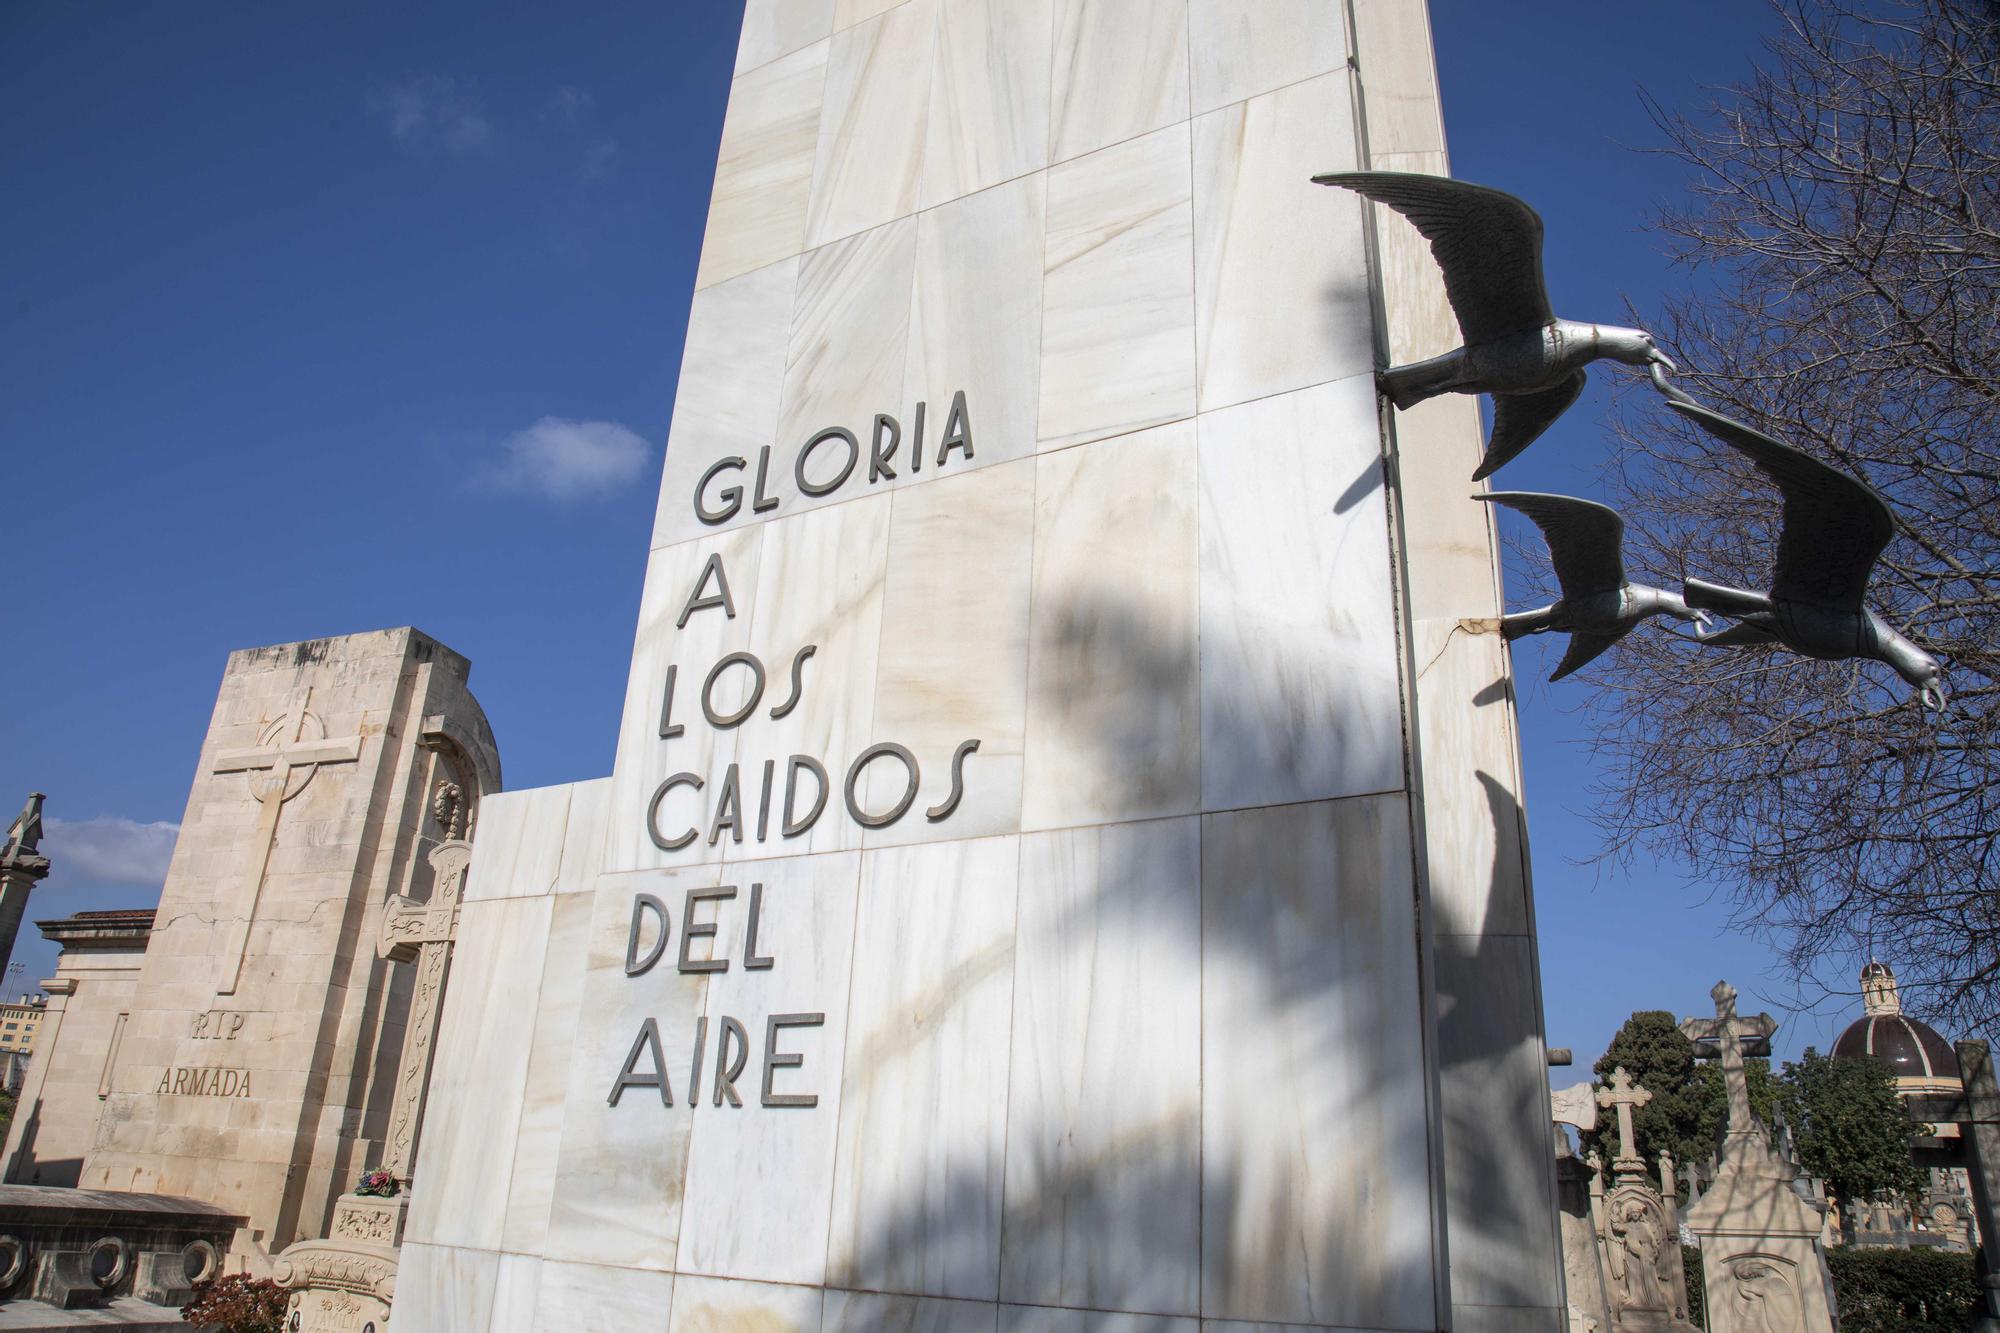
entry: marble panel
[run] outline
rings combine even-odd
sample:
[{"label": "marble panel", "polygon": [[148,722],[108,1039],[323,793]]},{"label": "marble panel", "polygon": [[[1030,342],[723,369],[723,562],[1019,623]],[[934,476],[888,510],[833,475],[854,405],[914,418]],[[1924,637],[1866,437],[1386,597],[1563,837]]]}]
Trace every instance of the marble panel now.
[{"label": "marble panel", "polygon": [[931,89],[920,202],[926,209],[1043,167],[1047,163],[1053,0],[938,0],[936,63]]},{"label": "marble panel", "polygon": [[[1018,844],[1011,836],[864,852],[855,940],[826,1281],[879,1291],[994,1299],[998,1282]],[[827,1328],[903,1326],[842,1323],[829,1305]]]},{"label": "marble panel", "polygon": [[1571,1327],[1564,1307],[1487,1306],[1454,1303],[1451,1308],[1453,1333],[1564,1333]]},{"label": "marble panel", "polygon": [[[710,805],[736,755],[736,731],[711,728],[703,718],[700,696],[706,676],[726,655],[749,648],[764,527],[758,525],[654,550],[649,558],[620,733],[604,859],[607,872],[719,859],[721,849],[704,840]],[[670,851],[657,846],[648,831],[649,806],[658,786],[673,773],[692,772],[704,784],[697,790],[682,784],[661,802],[657,820],[662,836],[674,840],[690,827],[703,831],[688,846]],[[729,588],[729,606],[707,606],[687,614],[685,628],[677,625],[698,590],[703,598],[719,594],[720,582],[709,570],[714,557]],[[670,727],[682,727],[680,734],[661,738],[663,707],[670,670],[675,689]],[[718,705],[727,683],[715,686]]]},{"label": "marble panel", "polygon": [[[910,812],[894,824],[865,832],[864,847],[1012,832],[1019,828],[1027,680],[1030,575],[1036,463],[1025,459],[964,475],[948,477],[897,494],[893,506],[874,709],[874,736],[907,745],[922,765],[923,783]],[[905,778],[887,762],[870,765],[866,789],[869,810],[892,806]],[[965,760],[961,802],[942,821],[930,821],[925,813],[946,803],[951,790],[951,761],[960,742],[977,738],[980,748]],[[977,534],[978,555],[968,548],[967,534]]]},{"label": "marble panel", "polygon": [[934,50],[937,0],[906,0],[900,5],[835,32],[828,47],[824,101],[814,159],[812,196],[807,215],[807,248],[813,248],[913,213],[917,207]]},{"label": "marble panel", "polygon": [[[694,1115],[695,1152],[688,1169],[679,1269],[692,1273],[818,1286],[824,1277],[848,1004],[850,945],[854,935],[860,855],[851,853],[767,861],[729,876],[738,896],[713,911],[720,928],[712,956],[730,964],[709,980],[708,1008],[712,1030],[726,1014],[740,1020],[750,1039],[749,1057],[737,1086],[743,1105],[716,1104],[714,1055]],[[773,1014],[816,1014],[823,1019],[818,1026],[784,1028],[776,1036],[780,1051],[803,1056],[804,1064],[772,1073],[773,1094],[816,1096],[815,1106],[761,1106],[767,1021]],[[774,961],[767,969],[748,969],[751,877],[761,885],[755,952]]]},{"label": "marble panel", "polygon": [[1199,1312],[1201,1163],[1201,856],[1199,819],[1193,817],[1026,834],[1021,844],[1002,1282],[1002,1299],[1039,1304],[1191,1314]]},{"label": "marble panel", "polygon": [[[709,484],[704,502],[713,508],[727,504],[722,492],[734,484],[745,493],[739,512],[729,521],[738,526],[763,517],[751,511],[751,497],[763,450],[777,442],[781,386],[784,379],[800,261],[794,256],[696,292],[691,304],[684,354],[676,392],[651,545],[657,547],[710,533],[714,526],[701,522],[695,505],[702,476],[719,460],[732,457],[745,460],[745,467]],[[790,468],[790,448],[773,450],[771,468]]]},{"label": "marble panel", "polygon": [[515,1140],[501,1239],[503,1249],[520,1253],[538,1253],[545,1238],[562,1135],[563,1113],[575,1034],[583,1018],[580,1005],[594,901],[585,893],[560,894],[552,903],[547,942],[534,1015],[527,1071]]},{"label": "marble panel", "polygon": [[491,793],[479,802],[472,860],[467,873],[463,898],[465,902],[536,896],[548,893],[557,879],[570,797],[568,785],[557,786]]},{"label": "marble panel", "polygon": [[996,1333],[998,1307],[989,1303],[958,1300],[932,1299],[861,1292],[830,1290],[825,1293],[821,1330],[825,1333]]},{"label": "marble panel", "polygon": [[1199,579],[1195,431],[1190,421],[1042,455],[1038,460],[1030,664],[1022,827],[1037,829],[1193,812],[1200,798],[1199,699],[1196,653]]},{"label": "marble panel", "polygon": [[1419,737],[1428,856],[1428,888],[1435,929],[1440,935],[1527,934],[1531,929],[1527,896],[1524,817],[1518,794],[1519,783],[1507,644],[1496,631],[1475,632],[1455,620],[1417,620],[1412,627],[1417,679]]},{"label": "marble panel", "polygon": [[1407,806],[1400,794],[1203,817],[1203,1313],[1213,1317],[1368,1327],[1433,1328],[1432,1194],[1428,1182],[1426,1042]]},{"label": "marble panel", "polygon": [[[904,393],[912,412],[918,399],[928,404],[923,472],[915,472],[906,464],[915,447],[913,419],[905,420],[902,483],[942,474],[944,467],[982,466],[1035,453],[1043,282],[1044,178],[1039,172],[958,200],[923,214],[919,220],[916,275]],[[965,394],[973,447],[971,461],[955,451],[947,466],[939,455],[950,407],[959,391]]]},{"label": "marble panel", "polygon": [[413,1240],[494,1250],[500,1247],[517,1132],[532,1051],[526,1042],[492,1040],[493,1032],[525,1033],[533,1030],[540,997],[526,980],[542,976],[553,898],[545,897],[467,903],[462,910],[437,1041],[438,1050],[454,1053],[433,1070],[419,1144],[425,1188],[413,1193],[407,1232]]},{"label": "marble panel", "polygon": [[796,254],[803,248],[827,71],[828,42],[817,42],[738,76],[732,84],[695,286],[708,287]]},{"label": "marble panel", "polygon": [[[521,1254],[504,1253],[499,1256],[493,1300],[493,1314],[486,1333],[538,1333],[535,1318],[542,1263],[539,1258]],[[411,1326],[407,1319],[404,1327]]]},{"label": "marble panel", "polygon": [[1560,1238],[1557,1224],[1546,1057],[1531,937],[1440,935],[1434,937],[1439,1069],[1453,1304],[1552,1307],[1562,1304]]},{"label": "marble panel", "polygon": [[[905,383],[917,230],[916,219],[905,219],[815,250],[801,260],[775,450],[767,494],[780,502],[773,515],[851,498],[869,484],[867,454],[875,414],[908,416]],[[842,426],[858,436],[862,457],[852,478],[825,500],[805,496],[797,483],[795,461],[801,448],[821,429]],[[824,485],[836,475],[841,458],[838,448],[825,447],[810,459],[809,484]]]},{"label": "marble panel", "polygon": [[740,74],[827,37],[832,31],[835,0],[746,0],[734,72]]},{"label": "marble panel", "polygon": [[821,1327],[822,1294],[817,1288],[691,1276],[684,1273],[676,1278],[673,1310],[667,1333],[817,1333]]},{"label": "marble panel", "polygon": [[1200,439],[1202,761],[1204,810],[1271,805],[1398,789],[1404,784],[1404,736],[1396,609],[1373,376],[1359,376],[1202,415],[1197,426]]},{"label": "marble panel", "polygon": [[1062,164],[1049,172],[1038,433],[1043,449],[1069,445],[1187,417],[1195,408],[1193,233],[1190,129],[1181,123]]},{"label": "marble panel", "polygon": [[1326,4],[1323,0],[1188,0],[1191,110],[1196,115],[1343,67],[1348,56],[1343,6]]},{"label": "marble panel", "polygon": [[614,1330],[633,1333],[665,1333],[677,1281],[672,1274],[593,1264],[545,1261],[541,1271],[536,1309],[537,1329]]},{"label": "marble panel", "polygon": [[[674,913],[673,940],[679,940],[680,909],[688,889],[716,886],[721,876],[717,865],[605,877],[594,896],[579,1010],[592,1018],[575,1029],[544,1255],[548,1257],[658,1270],[675,1267],[692,1112],[687,1093],[697,1019],[705,1012],[706,976],[676,970],[677,943],[652,969],[636,977],[624,973],[635,894],[653,893]],[[655,1088],[626,1088],[615,1107],[608,1098],[648,1019],[656,1021],[671,1104],[664,1107]],[[642,1046],[635,1066],[640,1074],[651,1073],[651,1060]],[[641,935],[642,947],[652,939],[649,926]]]},{"label": "marble panel", "polygon": [[407,1242],[401,1248],[398,1262],[396,1316],[401,1327],[420,1329],[487,1329],[493,1314],[499,1255],[489,1251]]},{"label": "marble panel", "polygon": [[1060,162],[1188,118],[1187,0],[1056,0],[1050,122],[1050,162]]},{"label": "marble panel", "polygon": [[1194,123],[1194,202],[1199,398],[1203,411],[1373,370],[1371,283],[1358,196],[1311,184],[1312,175],[1352,166],[1357,161],[1347,77],[1335,72],[1200,116]]},{"label": "marble panel", "polygon": [[561,859],[555,883],[556,893],[589,892],[604,867],[604,854],[611,816],[612,782],[609,777],[570,784],[571,797]]},{"label": "marble panel", "polygon": [[1445,142],[1427,5],[1401,0],[1353,0],[1354,43],[1366,112],[1371,152],[1443,151]]},{"label": "marble panel", "polygon": [[[841,784],[849,764],[873,742],[872,713],[890,520],[890,497],[886,492],[779,520],[766,526],[750,651],[765,665],[766,685],[760,704],[738,730],[737,752],[742,820],[740,840],[713,818],[707,837],[728,861],[860,848],[863,829],[846,811]],[[783,837],[788,756],[810,755],[826,766],[828,791],[825,810],[809,830],[796,838]],[[816,651],[800,665],[801,697],[782,718],[772,717],[790,702],[793,661],[808,646]],[[764,821],[764,765],[770,763],[769,819]],[[719,818],[722,795],[713,798]]]},{"label": "marble panel", "polygon": [[1013,1305],[1002,1305],[999,1314],[999,1333],[1200,1333],[1199,1320],[1152,1314],[1118,1314],[1089,1310]]},{"label": "marble panel", "polygon": [[906,3],[908,0],[836,0],[835,19],[835,28],[846,28]]}]

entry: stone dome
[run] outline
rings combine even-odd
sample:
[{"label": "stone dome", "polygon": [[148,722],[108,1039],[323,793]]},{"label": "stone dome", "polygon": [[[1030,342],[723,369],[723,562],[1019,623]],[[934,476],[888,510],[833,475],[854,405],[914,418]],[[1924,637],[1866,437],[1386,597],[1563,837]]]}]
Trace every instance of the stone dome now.
[{"label": "stone dome", "polygon": [[1861,974],[1866,1012],[1840,1035],[1831,1049],[1834,1057],[1870,1056],[1890,1066],[1901,1091],[1919,1091],[1943,1086],[1955,1089],[1961,1082],[1960,1068],[1951,1045],[1931,1027],[1902,1013],[1893,971],[1884,963],[1870,962]]}]

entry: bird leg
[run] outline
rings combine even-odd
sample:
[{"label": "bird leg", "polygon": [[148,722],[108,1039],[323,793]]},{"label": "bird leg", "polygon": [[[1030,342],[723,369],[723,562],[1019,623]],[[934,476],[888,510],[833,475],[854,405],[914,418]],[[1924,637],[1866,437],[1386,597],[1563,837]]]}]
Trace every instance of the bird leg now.
[{"label": "bird leg", "polygon": [[1554,604],[1537,609],[1506,615],[1501,619],[1500,629],[1504,639],[1510,642],[1526,635],[1550,630],[1555,608]]},{"label": "bird leg", "polygon": [[1658,392],[1671,401],[1698,405],[1692,397],[1670,383],[1669,379],[1671,363],[1662,358],[1650,363],[1649,374],[1652,382]]}]

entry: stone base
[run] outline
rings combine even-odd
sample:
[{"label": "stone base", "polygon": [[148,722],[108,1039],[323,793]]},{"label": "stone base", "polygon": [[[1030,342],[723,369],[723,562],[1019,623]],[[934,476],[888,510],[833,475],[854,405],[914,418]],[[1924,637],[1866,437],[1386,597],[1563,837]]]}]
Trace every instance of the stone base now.
[{"label": "stone base", "polygon": [[387,1333],[407,1206],[408,1195],[387,1198],[347,1194],[336,1202],[329,1238],[298,1242],[277,1256],[273,1277],[293,1293],[287,1308],[287,1329],[292,1315],[298,1316],[297,1333]]},{"label": "stone base", "polygon": [[35,1256],[35,1265],[29,1294],[31,1299],[65,1310],[89,1308],[104,1304],[106,1291],[93,1275],[90,1254],[80,1250],[45,1250]]},{"label": "stone base", "polygon": [[165,1309],[130,1297],[119,1297],[98,1308],[76,1311],[60,1311],[36,1302],[21,1300],[0,1303],[0,1333],[74,1333],[78,1330],[115,1329],[125,1333],[192,1333],[191,1326],[182,1321],[177,1311]]}]

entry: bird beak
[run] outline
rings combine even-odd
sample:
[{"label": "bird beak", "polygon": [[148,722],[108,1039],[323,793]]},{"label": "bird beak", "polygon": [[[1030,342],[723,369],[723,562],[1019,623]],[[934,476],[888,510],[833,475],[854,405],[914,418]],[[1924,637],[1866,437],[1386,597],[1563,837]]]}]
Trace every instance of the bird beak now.
[{"label": "bird beak", "polygon": [[1920,695],[1924,706],[1933,712],[1940,715],[1944,712],[1947,700],[1945,689],[1940,681],[1923,686]]},{"label": "bird beak", "polygon": [[1664,368],[1668,373],[1675,374],[1679,373],[1677,364],[1665,354],[1656,348],[1649,354],[1649,360],[1655,364]]}]

